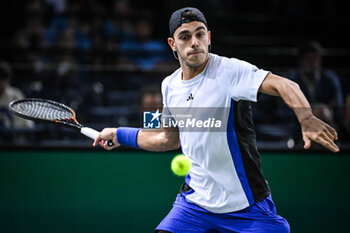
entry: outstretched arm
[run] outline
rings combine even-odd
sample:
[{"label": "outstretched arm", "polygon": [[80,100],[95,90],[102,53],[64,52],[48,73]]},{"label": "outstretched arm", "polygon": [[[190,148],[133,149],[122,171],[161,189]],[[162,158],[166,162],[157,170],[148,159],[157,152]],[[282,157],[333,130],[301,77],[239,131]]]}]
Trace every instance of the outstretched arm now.
[{"label": "outstretched arm", "polygon": [[[180,146],[178,128],[163,128],[158,130],[153,131],[145,130],[140,130],[137,135],[137,146],[141,149],[152,151],[162,151],[175,150],[179,148]],[[99,145],[106,149],[106,150],[110,150],[119,146],[120,146],[116,136],[118,128],[104,128],[95,140],[93,146]],[[109,140],[112,140],[115,145],[111,147],[108,147],[105,142]]]},{"label": "outstretched arm", "polygon": [[301,126],[302,130],[303,139],[305,143],[303,148],[308,149],[311,145],[311,140],[321,144],[325,147],[334,152],[338,152],[339,150],[338,146],[333,141],[338,139],[336,131],[330,126],[313,115],[311,109],[310,105],[306,98],[300,89],[298,84],[288,79],[269,73],[259,88],[259,92],[270,95],[280,96],[284,101],[295,113]]}]

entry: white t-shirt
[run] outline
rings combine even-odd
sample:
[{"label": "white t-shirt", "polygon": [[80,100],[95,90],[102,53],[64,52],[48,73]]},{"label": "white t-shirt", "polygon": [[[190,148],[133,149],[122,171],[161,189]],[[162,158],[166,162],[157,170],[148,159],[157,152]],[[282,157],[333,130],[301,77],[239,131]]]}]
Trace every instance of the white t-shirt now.
[{"label": "white t-shirt", "polygon": [[[202,72],[190,80],[183,81],[181,67],[162,81],[163,108],[176,119],[177,111],[190,113],[194,109],[201,109],[200,116],[207,115],[204,119],[213,119],[213,113],[216,120],[222,121],[224,129],[216,131],[195,129],[189,130],[185,127],[179,127],[181,147],[184,155],[190,158],[192,162],[192,166],[186,178],[186,183],[195,191],[185,196],[186,200],[214,213],[224,213],[236,211],[243,209],[254,203],[263,199],[269,194],[268,184],[263,184],[263,188],[259,187],[255,188],[256,184],[266,182],[260,171],[260,158],[258,152],[250,153],[248,148],[240,148],[240,138],[235,131],[234,106],[239,100],[256,101],[259,87],[269,72],[260,69],[246,62],[234,58],[230,59],[213,54],[209,54],[209,60]],[[261,176],[259,181],[253,179],[256,175]],[[254,151],[255,137],[251,144]],[[249,140],[249,134],[246,135],[244,140]],[[255,163],[258,163],[257,168],[253,168]],[[264,188],[263,192],[259,191]],[[214,113],[215,109],[219,109]]]}]

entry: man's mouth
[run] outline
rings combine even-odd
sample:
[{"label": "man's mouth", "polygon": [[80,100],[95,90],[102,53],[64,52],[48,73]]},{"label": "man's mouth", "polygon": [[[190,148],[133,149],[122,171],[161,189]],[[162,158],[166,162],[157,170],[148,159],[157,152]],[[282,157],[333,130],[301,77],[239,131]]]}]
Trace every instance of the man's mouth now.
[{"label": "man's mouth", "polygon": [[193,51],[195,52],[190,52],[189,55],[195,55],[203,52],[201,51]]}]

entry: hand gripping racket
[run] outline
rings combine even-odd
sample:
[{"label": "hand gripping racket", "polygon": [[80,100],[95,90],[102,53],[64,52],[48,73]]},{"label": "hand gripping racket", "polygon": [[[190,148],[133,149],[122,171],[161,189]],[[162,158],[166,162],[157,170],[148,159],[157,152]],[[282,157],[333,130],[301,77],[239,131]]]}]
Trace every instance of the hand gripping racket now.
[{"label": "hand gripping racket", "polygon": [[[74,129],[78,129],[81,133],[90,138],[94,139],[98,136],[99,132],[91,128],[87,127],[83,127],[76,119],[75,112],[70,108],[64,104],[49,100],[44,99],[28,98],[13,101],[9,104],[9,108],[12,113],[20,117],[31,120],[49,122],[58,124],[69,127]],[[109,147],[115,145],[111,140],[107,140],[107,144]]]}]

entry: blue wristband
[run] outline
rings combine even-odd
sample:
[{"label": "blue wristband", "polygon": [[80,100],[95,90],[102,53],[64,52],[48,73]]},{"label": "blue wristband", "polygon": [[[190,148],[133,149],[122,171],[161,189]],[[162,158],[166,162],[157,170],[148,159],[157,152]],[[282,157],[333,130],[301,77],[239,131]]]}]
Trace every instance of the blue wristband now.
[{"label": "blue wristband", "polygon": [[139,131],[141,128],[122,127],[121,127],[117,129],[116,137],[119,144],[124,145],[138,149],[139,149],[138,145],[137,144],[137,135]]}]

